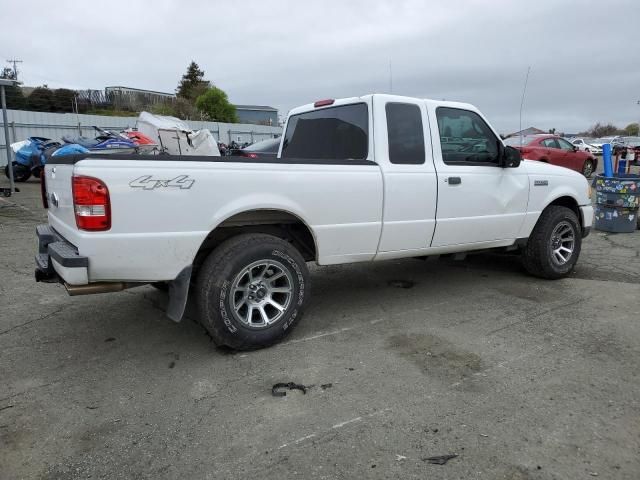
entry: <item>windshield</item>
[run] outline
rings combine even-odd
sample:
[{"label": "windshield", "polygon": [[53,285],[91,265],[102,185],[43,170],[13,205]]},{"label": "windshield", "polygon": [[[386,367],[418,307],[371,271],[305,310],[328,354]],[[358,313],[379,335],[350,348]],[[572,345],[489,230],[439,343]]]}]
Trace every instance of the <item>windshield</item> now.
[{"label": "windshield", "polygon": [[504,140],[505,145],[515,147],[522,145],[527,145],[534,141],[538,137],[531,135],[527,136],[516,136],[510,137]]}]

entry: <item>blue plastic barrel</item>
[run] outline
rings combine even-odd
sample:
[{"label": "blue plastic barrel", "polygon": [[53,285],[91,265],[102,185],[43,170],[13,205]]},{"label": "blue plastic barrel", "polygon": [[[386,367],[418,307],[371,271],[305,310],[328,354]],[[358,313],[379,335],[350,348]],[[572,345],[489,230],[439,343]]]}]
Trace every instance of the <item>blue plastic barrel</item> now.
[{"label": "blue plastic barrel", "polygon": [[613,177],[612,153],[611,144],[607,143],[602,145],[603,153],[603,159],[604,177]]}]

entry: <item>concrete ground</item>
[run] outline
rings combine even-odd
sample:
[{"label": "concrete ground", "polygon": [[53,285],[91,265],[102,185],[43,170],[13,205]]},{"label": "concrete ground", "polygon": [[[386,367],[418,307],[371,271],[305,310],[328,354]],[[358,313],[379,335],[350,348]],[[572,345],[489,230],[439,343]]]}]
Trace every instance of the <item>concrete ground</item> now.
[{"label": "concrete ground", "polygon": [[[36,183],[28,183],[19,195],[0,202],[0,470],[1,479],[37,478],[52,479],[350,478],[453,479],[637,479],[640,467],[640,233],[612,235],[595,232],[585,240],[579,265],[571,278],[553,282],[535,279],[523,273],[516,257],[480,254],[461,262],[407,260],[312,269],[312,301],[301,324],[283,344],[264,350],[237,354],[215,348],[198,325],[189,319],[177,325],[163,316],[164,295],[150,287],[97,296],[68,297],[60,285],[34,283],[35,225],[45,220]],[[282,399],[270,395],[273,383],[293,381],[312,386],[306,395],[294,390]],[[429,464],[428,456],[459,455],[443,465]]]}]

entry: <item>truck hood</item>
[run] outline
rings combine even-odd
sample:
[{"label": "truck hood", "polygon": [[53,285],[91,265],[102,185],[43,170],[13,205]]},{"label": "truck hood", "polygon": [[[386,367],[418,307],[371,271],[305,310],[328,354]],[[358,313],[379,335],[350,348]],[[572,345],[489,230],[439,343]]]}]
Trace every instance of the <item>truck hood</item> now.
[{"label": "truck hood", "polygon": [[522,165],[528,173],[530,181],[530,187],[532,191],[545,192],[545,197],[550,201],[561,196],[570,195],[577,201],[579,205],[586,205],[591,203],[589,192],[589,185],[587,180],[582,174],[566,168],[548,164],[544,162],[529,160],[523,160]]}]

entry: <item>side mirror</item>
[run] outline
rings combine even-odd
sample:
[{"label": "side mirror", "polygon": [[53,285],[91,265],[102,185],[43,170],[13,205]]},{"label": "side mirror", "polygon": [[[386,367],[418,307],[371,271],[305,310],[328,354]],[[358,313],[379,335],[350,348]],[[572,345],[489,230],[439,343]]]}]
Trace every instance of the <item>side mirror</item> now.
[{"label": "side mirror", "polygon": [[505,168],[518,168],[522,160],[521,153],[518,149],[510,146],[506,146],[504,150],[503,156],[502,167]]},{"label": "side mirror", "polygon": [[578,146],[574,145],[573,146],[573,151],[576,152],[579,150]]}]

